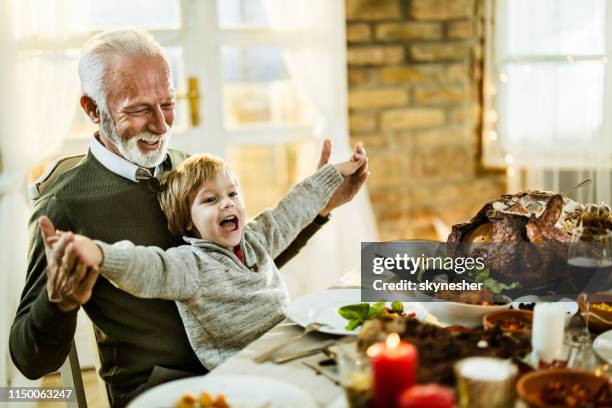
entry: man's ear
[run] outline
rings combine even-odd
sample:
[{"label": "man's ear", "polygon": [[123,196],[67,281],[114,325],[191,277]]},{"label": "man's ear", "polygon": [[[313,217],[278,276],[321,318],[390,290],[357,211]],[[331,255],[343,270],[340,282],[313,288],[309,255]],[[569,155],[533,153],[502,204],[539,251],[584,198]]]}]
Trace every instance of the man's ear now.
[{"label": "man's ear", "polygon": [[100,123],[100,116],[97,104],[95,102],[91,97],[84,95],[80,97],[80,104],[82,108],[91,121],[96,124]]}]

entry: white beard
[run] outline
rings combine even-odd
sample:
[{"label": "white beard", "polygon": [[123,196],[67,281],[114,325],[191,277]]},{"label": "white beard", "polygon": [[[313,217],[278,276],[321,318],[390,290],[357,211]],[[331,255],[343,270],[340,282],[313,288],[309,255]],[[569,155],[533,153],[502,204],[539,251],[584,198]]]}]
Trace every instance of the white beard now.
[{"label": "white beard", "polygon": [[[106,112],[100,112],[101,122],[101,127],[104,134],[115,146],[121,155],[128,161],[145,168],[153,168],[163,162],[166,157],[168,143],[172,134],[172,128],[169,128],[167,132],[161,135],[146,131],[140,133],[127,139],[121,138],[118,133],[110,115]],[[138,147],[138,140],[150,143],[160,142],[160,146],[157,150],[148,152],[142,152]]]}]

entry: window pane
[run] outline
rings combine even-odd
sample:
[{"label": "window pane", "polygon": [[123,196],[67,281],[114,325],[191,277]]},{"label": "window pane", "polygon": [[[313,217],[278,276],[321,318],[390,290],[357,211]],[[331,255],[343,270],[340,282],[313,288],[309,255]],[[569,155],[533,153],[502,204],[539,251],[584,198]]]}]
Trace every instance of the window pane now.
[{"label": "window pane", "polygon": [[269,23],[262,0],[221,0],[217,2],[219,26],[223,28],[267,27]]},{"label": "window pane", "polygon": [[159,29],[176,29],[181,27],[179,0],[106,0],[102,1],[96,0],[88,0],[87,3],[89,7],[88,19],[90,28],[99,29],[128,26],[145,28],[150,30]]},{"label": "window pane", "polygon": [[179,0],[107,0],[103,1],[93,0],[13,0],[16,38],[45,38],[64,39],[71,35],[86,34],[105,29],[130,26],[144,28],[149,30],[164,29],[178,29],[181,25]]},{"label": "window pane", "polygon": [[507,64],[505,68],[508,77],[507,82],[502,84],[500,95],[500,110],[499,125],[503,132],[503,144],[532,146],[536,145],[547,146],[553,149],[567,148],[575,149],[577,144],[582,144],[596,139],[600,135],[603,119],[603,102],[604,64],[598,61],[585,61],[572,63],[541,63],[528,65],[520,64]]},{"label": "window pane", "polygon": [[586,55],[601,54],[605,52],[605,36],[606,0],[601,0],[506,0],[500,10],[508,15],[499,17],[503,23],[499,25],[507,34],[499,37],[506,38],[507,45],[506,56],[521,55]]},{"label": "window pane", "polygon": [[224,119],[225,125],[229,129],[247,125],[304,125],[312,122],[312,113],[305,102],[294,81],[291,79],[283,58],[281,47],[272,45],[263,45],[248,47],[238,47],[226,46],[221,49],[223,76]]}]

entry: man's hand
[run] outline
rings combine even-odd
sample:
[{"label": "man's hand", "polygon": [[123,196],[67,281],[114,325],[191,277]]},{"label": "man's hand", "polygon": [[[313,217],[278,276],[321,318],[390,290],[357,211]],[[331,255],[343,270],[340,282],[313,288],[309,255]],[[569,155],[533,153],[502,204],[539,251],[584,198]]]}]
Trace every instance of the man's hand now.
[{"label": "man's hand", "polygon": [[[369,174],[368,167],[368,161],[365,150],[362,144],[358,142],[348,163],[359,163],[357,170],[350,174],[335,192],[323,210],[319,214],[325,217],[334,209],[352,200],[365,182]],[[317,168],[320,168],[328,163],[331,155],[331,140],[325,139],[322,147],[320,161]]]},{"label": "man's hand", "polygon": [[73,310],[88,301],[91,297],[93,288],[99,275],[99,269],[94,265],[89,266],[86,262],[80,259],[79,246],[75,241],[75,236],[71,233],[64,233],[58,234],[48,217],[44,216],[39,219],[41,233],[45,246],[47,262],[47,291],[49,300],[57,305],[59,309],[66,312]]}]

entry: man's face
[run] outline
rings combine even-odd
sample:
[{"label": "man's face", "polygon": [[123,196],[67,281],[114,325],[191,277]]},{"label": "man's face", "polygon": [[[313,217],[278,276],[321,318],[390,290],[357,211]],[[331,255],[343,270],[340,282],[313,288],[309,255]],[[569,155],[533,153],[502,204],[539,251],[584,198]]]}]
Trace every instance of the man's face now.
[{"label": "man's face", "polygon": [[241,239],[246,216],[244,207],[236,177],[225,171],[220,173],[212,180],[204,182],[197,192],[191,207],[191,215],[193,227],[197,230],[199,237],[213,242],[231,250],[239,244]]},{"label": "man's face", "polygon": [[170,73],[166,63],[161,56],[145,56],[129,57],[116,55],[112,57],[109,64],[107,106],[109,112],[100,112],[102,133],[113,142],[119,154],[129,161],[144,167],[155,167],[164,160],[174,120],[174,94],[171,83]]}]

